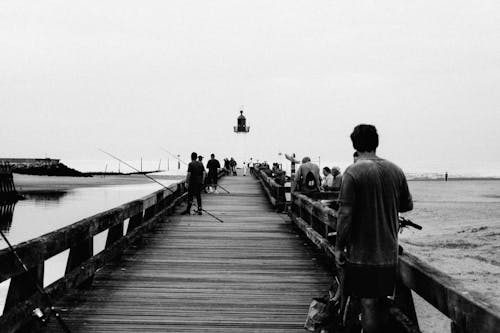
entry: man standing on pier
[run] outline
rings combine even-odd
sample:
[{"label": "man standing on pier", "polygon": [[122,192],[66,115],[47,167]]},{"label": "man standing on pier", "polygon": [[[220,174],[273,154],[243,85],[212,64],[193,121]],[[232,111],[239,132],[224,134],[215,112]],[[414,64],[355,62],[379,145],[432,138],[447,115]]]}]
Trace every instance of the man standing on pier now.
[{"label": "man standing on pier", "polygon": [[221,166],[218,160],[214,158],[216,157],[215,156],[212,152],[211,157],[207,164],[208,173],[207,182],[206,182],[208,186],[210,186],[214,188],[214,192],[217,193],[218,172],[218,170]]},{"label": "man standing on pier", "polygon": [[346,296],[354,296],[360,298],[362,307],[362,324],[364,333],[383,332],[388,319],[387,296],[393,295],[395,284],[398,255],[398,213],[412,210],[413,204],[406,178],[402,170],[394,164],[377,156],[375,152],[379,142],[376,127],[362,124],[355,127],[351,135],[352,144],[358,153],[358,160],[345,170],[339,198],[340,205],[337,226],[337,238],[335,246],[336,263],[343,268],[343,291]]},{"label": "man standing on pier", "polygon": [[186,181],[186,185],[188,188],[188,201],[186,210],[181,214],[186,215],[190,215],[191,208],[194,196],[196,197],[198,209],[197,211],[198,215],[202,215],[202,209],[201,192],[203,185],[205,174],[205,169],[203,165],[200,161],[197,161],[197,153],[193,152],[191,155],[191,161],[188,166]]}]

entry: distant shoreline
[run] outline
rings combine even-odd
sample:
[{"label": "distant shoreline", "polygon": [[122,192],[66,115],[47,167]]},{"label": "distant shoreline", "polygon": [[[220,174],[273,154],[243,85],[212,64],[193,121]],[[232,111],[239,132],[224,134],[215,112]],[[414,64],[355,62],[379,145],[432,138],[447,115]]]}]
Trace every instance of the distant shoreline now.
[{"label": "distant shoreline", "polygon": [[[496,181],[500,181],[500,177],[450,177],[449,176],[448,181],[472,181],[485,180]],[[435,178],[421,177],[417,177],[411,178],[413,177],[407,177],[409,182],[410,181],[438,181],[445,182],[444,178]]]},{"label": "distant shoreline", "polygon": [[[88,187],[115,186],[118,185],[129,185],[154,183],[150,180],[142,175],[121,175],[85,177],[50,176],[42,176],[18,174],[14,173],[14,182],[16,189],[19,194],[32,194],[36,193],[40,194],[49,193],[57,193],[66,192],[77,188]],[[185,178],[182,176],[156,176],[155,178],[161,182],[161,179],[170,180],[176,180],[180,181]]]}]

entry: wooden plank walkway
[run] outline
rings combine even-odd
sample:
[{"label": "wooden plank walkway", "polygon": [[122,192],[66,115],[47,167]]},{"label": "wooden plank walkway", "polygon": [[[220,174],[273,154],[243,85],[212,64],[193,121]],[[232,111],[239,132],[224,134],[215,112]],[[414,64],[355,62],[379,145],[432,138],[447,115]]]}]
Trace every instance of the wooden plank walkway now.
[{"label": "wooden plank walkway", "polygon": [[[313,252],[285,221],[287,217],[273,212],[257,180],[250,176],[224,177],[220,183],[232,194],[209,194],[203,196],[204,208],[223,219],[225,223],[219,223],[207,215],[173,216],[160,223],[154,232],[146,235],[140,246],[126,252],[118,263],[107,266],[97,273],[91,289],[67,296],[58,304],[65,309],[63,315],[72,332],[272,332],[304,332],[303,325],[311,298],[323,295],[328,289],[329,275],[317,262]],[[51,323],[47,331],[54,332],[60,331],[55,323]]]}]

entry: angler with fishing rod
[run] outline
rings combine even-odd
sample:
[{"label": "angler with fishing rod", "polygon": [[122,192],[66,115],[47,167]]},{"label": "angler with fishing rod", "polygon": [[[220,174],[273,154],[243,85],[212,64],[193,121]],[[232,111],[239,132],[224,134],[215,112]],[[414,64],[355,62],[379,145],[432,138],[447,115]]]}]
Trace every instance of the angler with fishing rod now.
[{"label": "angler with fishing rod", "polygon": [[[134,170],[138,172],[139,172],[139,170],[121,159],[101,149],[98,149],[102,152],[116,160],[124,164]],[[164,188],[172,193],[174,193],[174,191],[163,184],[152,177],[146,174],[142,173],[139,174],[141,174],[152,181],[158,184]],[[224,221],[208,211],[204,209],[200,208],[201,211],[212,217],[218,221],[219,222],[223,223]]]},{"label": "angler with fishing rod", "polygon": [[197,211],[197,215],[202,215],[202,206],[201,193],[203,186],[206,173],[205,169],[203,165],[200,161],[197,161],[198,156],[196,152],[191,153],[191,163],[189,163],[187,172],[186,181],[186,185],[188,188],[188,201],[186,209],[182,214],[185,215],[190,215],[191,211],[191,207],[193,202],[193,197],[196,197],[198,210]]},{"label": "angler with fishing rod", "polygon": [[358,153],[358,160],[345,170],[339,197],[340,206],[338,211],[337,234],[335,245],[335,256],[337,264],[343,270],[343,291],[345,295],[359,298],[361,305],[361,320],[364,333],[387,332],[388,312],[387,296],[392,296],[395,287],[398,258],[398,213],[413,210],[413,203],[405,175],[401,169],[390,161],[381,158],[376,155],[379,139],[376,128],[372,125],[361,124],[355,127],[351,135],[353,147]]},{"label": "angler with fishing rod", "polygon": [[[216,157],[215,156],[212,152],[211,156],[211,160],[209,160],[206,167],[209,170],[207,178],[207,183],[204,184],[204,189],[207,185],[210,186],[214,186],[215,190],[217,190],[217,187],[221,188],[222,190],[228,194],[230,194],[230,192],[225,188],[219,184],[218,183],[218,169],[221,167],[219,161],[214,158]],[[178,157],[164,148],[159,148],[177,160],[181,163],[187,166],[188,164]],[[215,159],[215,163],[212,161]]]}]

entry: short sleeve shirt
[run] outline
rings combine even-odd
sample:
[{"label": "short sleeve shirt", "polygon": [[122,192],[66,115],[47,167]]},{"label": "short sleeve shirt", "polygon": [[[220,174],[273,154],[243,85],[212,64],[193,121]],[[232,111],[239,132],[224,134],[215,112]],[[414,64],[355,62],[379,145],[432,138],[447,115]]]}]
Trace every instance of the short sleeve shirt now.
[{"label": "short sleeve shirt", "polygon": [[221,167],[219,161],[215,159],[210,159],[207,163],[207,167],[209,171],[209,173],[217,173],[218,169]]},{"label": "short sleeve shirt", "polygon": [[412,198],[409,192],[407,181],[403,171],[394,164],[386,160],[378,158],[371,159],[360,159],[354,164],[348,167],[343,176],[339,200],[342,205],[350,205],[352,209],[352,218],[350,232],[347,239],[347,256],[349,261],[356,264],[375,265],[393,265],[397,264],[398,244],[397,234],[398,230],[398,212],[408,211],[412,206]]},{"label": "short sleeve shirt", "polygon": [[333,184],[334,178],[332,174],[329,174],[324,178],[322,186],[323,185],[325,187],[329,187],[329,188],[333,187]]},{"label": "short sleeve shirt", "polygon": [[203,180],[203,175],[205,171],[205,169],[202,163],[198,161],[194,161],[189,163],[187,171],[191,173],[191,175],[190,182],[198,184],[202,184]]}]

